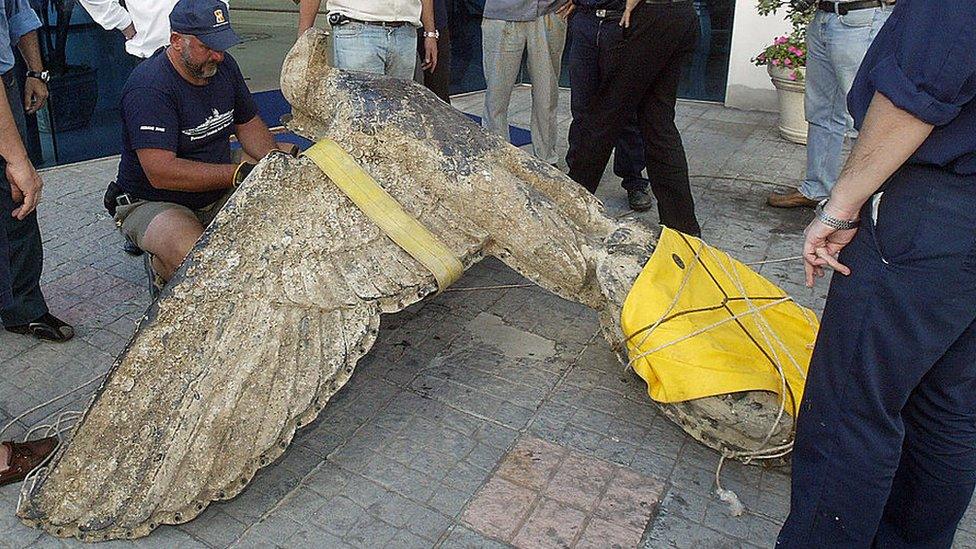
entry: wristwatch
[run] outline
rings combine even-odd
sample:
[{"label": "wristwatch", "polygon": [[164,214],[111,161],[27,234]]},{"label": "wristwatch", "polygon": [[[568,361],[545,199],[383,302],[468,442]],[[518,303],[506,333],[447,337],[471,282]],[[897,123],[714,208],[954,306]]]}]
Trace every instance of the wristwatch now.
[{"label": "wristwatch", "polygon": [[830,215],[823,210],[829,199],[824,199],[819,202],[815,208],[815,215],[820,222],[829,227],[838,230],[850,230],[858,227],[859,223],[859,219],[840,219]]},{"label": "wristwatch", "polygon": [[50,79],[50,75],[49,71],[45,70],[40,72],[36,71],[28,70],[26,74],[27,77],[32,77],[40,80],[45,83],[48,83]]},{"label": "wristwatch", "polygon": [[424,31],[423,33],[423,37],[426,38],[430,38],[439,39],[439,30],[434,29],[436,30],[432,31]]}]

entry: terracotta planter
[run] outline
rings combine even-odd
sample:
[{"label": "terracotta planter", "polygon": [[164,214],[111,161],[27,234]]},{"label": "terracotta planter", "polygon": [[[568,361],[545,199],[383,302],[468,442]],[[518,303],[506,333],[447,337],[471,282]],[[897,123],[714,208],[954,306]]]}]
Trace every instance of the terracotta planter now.
[{"label": "terracotta planter", "polygon": [[807,124],[804,113],[804,93],[805,87],[803,75],[804,69],[797,69],[801,77],[794,81],[789,78],[792,70],[767,64],[767,70],[778,93],[780,117],[779,122],[779,130],[783,138],[793,142],[805,145],[807,141]]}]

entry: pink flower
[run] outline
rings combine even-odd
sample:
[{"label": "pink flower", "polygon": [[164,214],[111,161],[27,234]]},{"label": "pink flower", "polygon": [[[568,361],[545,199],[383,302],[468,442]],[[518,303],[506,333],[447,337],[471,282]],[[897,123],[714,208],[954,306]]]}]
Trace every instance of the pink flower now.
[{"label": "pink flower", "polygon": [[780,36],[775,39],[774,42],[775,45],[782,45],[787,43],[788,41],[788,37],[786,36]]},{"label": "pink flower", "polygon": [[794,81],[797,80],[798,76],[796,72],[797,71],[792,71],[789,75],[789,79]]},{"label": "pink flower", "polygon": [[791,60],[788,58],[784,60],[784,65],[788,67],[790,67],[792,64]]},{"label": "pink flower", "polygon": [[779,66],[780,63],[779,60],[775,59],[774,58],[771,62],[773,66]]}]

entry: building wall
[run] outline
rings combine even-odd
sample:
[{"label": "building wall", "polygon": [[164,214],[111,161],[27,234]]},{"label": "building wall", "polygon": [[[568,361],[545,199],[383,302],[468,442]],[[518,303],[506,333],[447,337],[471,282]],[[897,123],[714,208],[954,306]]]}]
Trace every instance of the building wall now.
[{"label": "building wall", "polygon": [[729,72],[726,89],[725,106],[749,110],[761,110],[772,111],[777,110],[777,96],[765,68],[754,66],[750,60],[776,37],[788,33],[791,28],[781,15],[762,17],[758,15],[755,0],[740,0],[736,3],[730,55]]}]

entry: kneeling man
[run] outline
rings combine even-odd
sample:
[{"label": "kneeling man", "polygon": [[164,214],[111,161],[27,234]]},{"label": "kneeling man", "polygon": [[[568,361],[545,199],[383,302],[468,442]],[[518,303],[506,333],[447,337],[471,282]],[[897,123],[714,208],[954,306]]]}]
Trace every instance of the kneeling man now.
[{"label": "kneeling man", "polygon": [[152,270],[165,281],[170,278],[251,165],[233,163],[228,137],[235,133],[245,153],[252,158],[262,158],[277,146],[273,137],[261,119],[238,65],[225,51],[240,41],[231,28],[227,5],[220,0],[179,0],[170,15],[171,32],[170,44],[139,65],[131,74],[122,91],[123,145],[116,189],[110,188],[109,195],[117,205],[115,219],[123,235],[150,254]]}]

